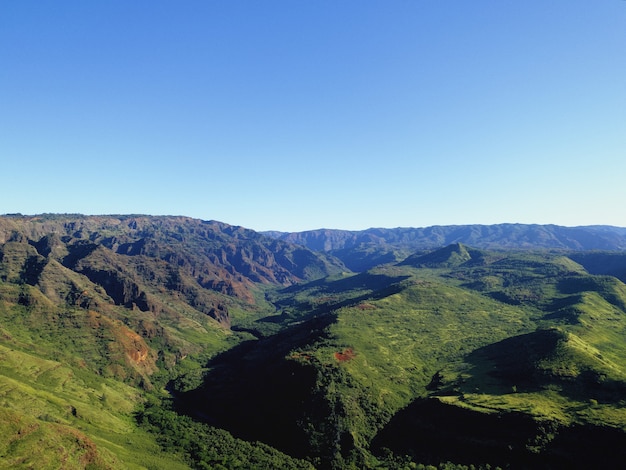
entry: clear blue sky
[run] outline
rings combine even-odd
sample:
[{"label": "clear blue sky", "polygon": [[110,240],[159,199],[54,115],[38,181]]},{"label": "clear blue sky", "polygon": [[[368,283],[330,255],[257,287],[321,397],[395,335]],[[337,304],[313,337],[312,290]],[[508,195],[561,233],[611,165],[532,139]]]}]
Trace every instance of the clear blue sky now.
[{"label": "clear blue sky", "polygon": [[605,224],[626,226],[626,0],[326,0],[46,1],[22,0],[0,2],[0,213],[169,214],[217,220],[258,230],[298,231],[325,227],[346,229],[507,222],[576,225]]}]

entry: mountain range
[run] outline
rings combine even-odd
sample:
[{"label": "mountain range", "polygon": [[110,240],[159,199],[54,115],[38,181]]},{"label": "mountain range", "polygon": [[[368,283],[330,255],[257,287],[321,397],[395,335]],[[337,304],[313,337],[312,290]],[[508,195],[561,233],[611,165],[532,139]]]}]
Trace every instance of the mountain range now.
[{"label": "mountain range", "polygon": [[399,468],[584,468],[619,465],[626,455],[626,229],[607,226],[574,227],[512,224],[357,230],[319,230],[299,233],[259,232],[220,222],[168,216],[43,214],[34,216],[0,215],[0,468]]},{"label": "mountain range", "polygon": [[302,245],[319,252],[327,252],[341,259],[352,269],[357,271],[367,269],[382,263],[399,261],[409,254],[421,250],[430,250],[456,243],[462,243],[476,248],[491,249],[543,249],[585,251],[594,250],[626,250],[626,228],[610,226],[594,226],[566,227],[555,225],[517,224],[498,224],[496,225],[466,225],[434,226],[423,228],[371,228],[366,230],[356,231],[322,229],[294,233],[273,231],[262,232],[271,237]]}]

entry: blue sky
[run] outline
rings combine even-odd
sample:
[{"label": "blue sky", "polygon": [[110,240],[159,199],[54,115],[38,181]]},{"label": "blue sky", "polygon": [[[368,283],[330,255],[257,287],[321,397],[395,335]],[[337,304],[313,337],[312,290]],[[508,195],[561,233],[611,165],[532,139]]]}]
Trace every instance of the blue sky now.
[{"label": "blue sky", "polygon": [[620,0],[445,0],[356,0],[48,1],[23,0],[0,3],[0,213],[168,214],[216,220],[257,230],[299,231],[320,228],[360,229],[382,227],[504,223],[605,224],[626,226],[626,2]]}]

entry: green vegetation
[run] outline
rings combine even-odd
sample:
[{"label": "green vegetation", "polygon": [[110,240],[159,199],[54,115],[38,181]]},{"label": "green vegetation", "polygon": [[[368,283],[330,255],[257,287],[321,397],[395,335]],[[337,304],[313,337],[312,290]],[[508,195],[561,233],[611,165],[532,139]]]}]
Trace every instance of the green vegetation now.
[{"label": "green vegetation", "polygon": [[0,353],[0,458],[0,468],[174,468],[187,468],[175,457],[162,452],[150,434],[137,428],[133,416],[134,409],[140,401],[140,391],[115,379],[102,377],[79,366],[69,366],[61,362],[44,359],[19,349],[20,345],[10,341],[12,347],[0,346]]},{"label": "green vegetation", "polygon": [[[4,410],[0,420],[0,468],[23,468],[185,468],[206,464],[203,456],[188,457],[185,450],[175,453],[158,438],[155,428],[137,422],[136,412],[150,395],[160,396],[170,381],[180,390],[201,385],[206,363],[213,356],[249,337],[229,330],[230,311],[235,322],[265,316],[271,306],[257,297],[263,286],[241,278],[245,288],[219,273],[222,268],[201,257],[210,247],[198,251],[204,239],[213,239],[214,250],[224,250],[226,235],[205,224],[177,225],[181,220],[150,220],[143,228],[146,218],[66,218],[62,216],[45,216],[34,221],[11,218],[8,240],[0,246],[0,401]],[[230,448],[224,444],[210,455],[224,451],[225,468],[249,468],[250,459],[236,463],[243,450],[270,469],[279,460],[273,451],[229,437],[225,431],[216,432],[213,442],[230,440]],[[241,252],[259,236],[252,234],[253,241],[243,240]],[[255,261],[253,254],[248,261],[239,263],[242,268]],[[222,284],[214,284],[210,276],[221,278]],[[191,243],[183,243],[184,235],[193,238]],[[195,441],[207,438],[204,431]],[[234,235],[246,235],[242,230]]]},{"label": "green vegetation", "polygon": [[309,469],[313,468],[311,464],[305,461],[292,458],[268,446],[258,442],[252,443],[234,438],[227,432],[196,421],[170,410],[168,406],[162,401],[150,400],[143,405],[137,414],[137,419],[140,426],[154,433],[163,451],[171,455],[176,455],[187,462],[192,468],[207,469],[211,468],[220,469],[248,469],[252,468],[275,469]]},{"label": "green vegetation", "polygon": [[[303,430],[295,441],[286,438],[299,432],[294,427],[269,442],[287,453],[311,457],[314,463],[323,467],[372,467],[389,465],[387,447],[378,442],[401,440],[393,429],[394,418],[419,403],[420,409],[433,401],[421,402],[429,397],[452,410],[492,415],[521,413],[530,418],[528,435],[510,437],[515,446],[524,449],[516,458],[524,459],[549,448],[541,444],[546,422],[555,427],[553,434],[566,436],[571,426],[613,426],[616,430],[624,428],[623,395],[626,378],[623,374],[624,315],[623,284],[614,278],[590,275],[579,265],[562,254],[481,252],[457,246],[401,265],[381,267],[361,274],[334,277],[281,290],[269,297],[282,314],[256,322],[257,336],[265,338],[211,365],[203,387],[182,398],[185,411],[199,410],[236,434],[260,439],[266,430],[264,420],[300,425]],[[408,453],[432,465],[458,458],[459,465],[511,464],[504,456],[485,461],[479,452],[473,462],[467,454],[448,452],[442,446],[437,460],[416,451],[415,444],[399,449],[395,458]],[[272,335],[263,330],[268,319],[274,327]],[[205,403],[207,395],[215,398],[215,403]],[[268,414],[255,410],[270,406]],[[255,389],[254,397],[241,391]]]},{"label": "green vegetation", "polygon": [[236,227],[182,218],[117,217],[99,218],[46,215],[37,219],[14,216],[0,219],[0,468],[182,469],[187,468],[387,468],[391,469],[564,468],[591,466],[602,459],[608,465],[626,458],[626,285],[616,276],[626,271],[623,254],[477,250],[457,243],[438,250],[415,253],[396,263],[408,245],[385,245],[382,252],[364,244],[352,260],[356,267],[378,260],[381,265],[359,273],[350,272],[338,260]]}]

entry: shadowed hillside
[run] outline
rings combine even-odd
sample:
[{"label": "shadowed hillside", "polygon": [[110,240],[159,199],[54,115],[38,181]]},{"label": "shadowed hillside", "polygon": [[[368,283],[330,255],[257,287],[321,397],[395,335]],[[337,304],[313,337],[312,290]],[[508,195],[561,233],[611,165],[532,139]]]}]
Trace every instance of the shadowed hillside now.
[{"label": "shadowed hillside", "polygon": [[[159,455],[158,447],[149,433],[138,431],[129,414],[139,405],[145,392],[158,393],[169,379],[183,373],[190,377],[213,355],[238,343],[248,336],[230,331],[231,324],[250,318],[259,318],[275,311],[264,299],[263,291],[273,286],[287,286],[347,269],[340,262],[304,248],[268,238],[251,231],[216,222],[207,222],[179,217],[41,215],[34,217],[0,217],[0,349],[7,349],[0,375],[0,400],[13,411],[4,417],[19,424],[5,429],[7,441],[0,441],[0,458],[18,462],[32,444],[30,440],[10,436],[23,434],[26,425],[38,430],[39,439],[49,440],[54,432],[68,438],[32,454],[43,462],[63,461],[67,452],[78,456],[63,468],[134,468],[136,460],[121,450],[117,461],[110,452],[135,428],[150,454]],[[231,439],[231,445],[258,458],[287,462],[281,457],[221,435],[220,440]],[[163,453],[161,465],[152,458],[145,460],[151,468],[177,468],[187,458]],[[47,369],[66,372],[41,382],[42,375],[31,367],[21,372],[17,364],[34,364],[44,360]],[[110,437],[105,413],[126,424],[118,426]],[[84,458],[67,443],[75,439],[86,452]],[[35,404],[25,406],[17,400],[20,394],[33,398]],[[201,430],[207,442],[217,438],[214,431]],[[163,416],[151,409],[145,424]],[[231,458],[211,454],[217,463]],[[113,390],[125,386],[123,397]],[[9,442],[20,442],[1,451]],[[93,424],[84,432],[85,422]]]},{"label": "shadowed hillside", "polygon": [[[418,463],[456,462],[460,465],[498,465],[515,468],[573,468],[602,458],[611,444],[626,444],[622,399],[626,384],[624,366],[626,322],[623,300],[625,286],[618,279],[593,276],[563,254],[502,253],[480,251],[457,244],[410,258],[414,261],[378,268],[370,272],[290,287],[277,292],[273,301],[288,313],[274,318],[287,329],[214,360],[208,369],[203,386],[180,399],[182,409],[249,439],[263,439],[291,455],[309,456],[319,468],[372,467],[400,462],[406,455]],[[573,442],[586,435],[593,448],[582,449]],[[576,311],[576,323],[565,317]],[[606,461],[616,462],[621,458],[617,453]],[[268,434],[267,421],[277,424]]]},{"label": "shadowed hillside", "polygon": [[[376,249],[376,230],[347,257],[359,265],[359,273],[351,272],[333,256],[225,224],[178,217],[44,215],[0,217],[0,454],[0,461],[10,467],[81,468],[320,468],[472,468],[591,468],[599,461],[613,467],[621,463],[626,442],[626,286],[621,280],[626,269],[622,252],[549,250],[476,248],[458,240],[465,236],[488,245],[506,232],[509,240],[554,244],[578,235],[549,226],[431,228],[428,237],[457,237],[450,245],[412,250],[414,232],[398,232]],[[619,237],[619,229],[596,227],[601,237]],[[342,244],[340,234],[332,232],[332,244]],[[345,243],[340,250],[347,255],[352,251]]]}]

